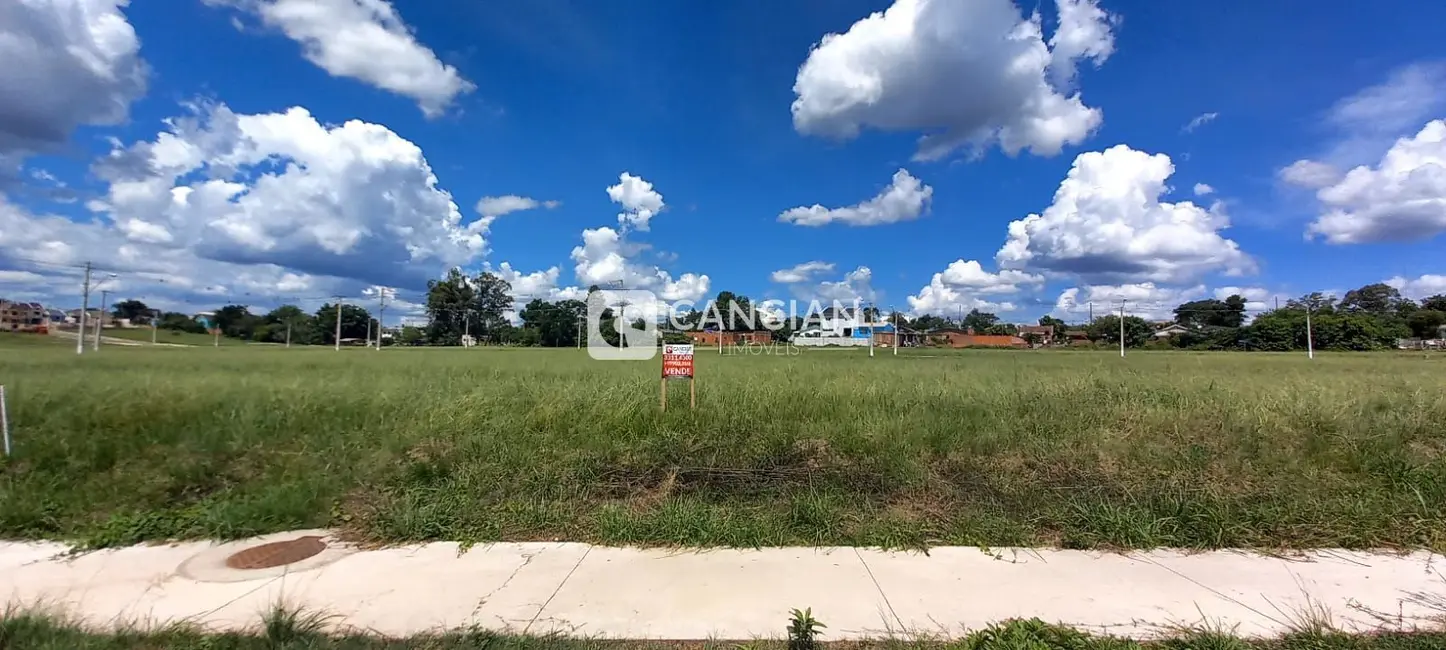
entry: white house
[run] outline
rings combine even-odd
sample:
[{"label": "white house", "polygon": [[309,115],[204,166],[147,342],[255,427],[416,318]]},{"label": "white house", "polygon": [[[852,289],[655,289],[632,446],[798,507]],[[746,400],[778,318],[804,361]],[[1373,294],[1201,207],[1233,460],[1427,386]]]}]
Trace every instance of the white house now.
[{"label": "white house", "polygon": [[878,334],[892,334],[895,328],[891,323],[862,321],[852,308],[829,308],[820,313],[812,314],[805,318],[803,327],[790,338],[791,343],[802,346],[868,346],[871,340]]}]

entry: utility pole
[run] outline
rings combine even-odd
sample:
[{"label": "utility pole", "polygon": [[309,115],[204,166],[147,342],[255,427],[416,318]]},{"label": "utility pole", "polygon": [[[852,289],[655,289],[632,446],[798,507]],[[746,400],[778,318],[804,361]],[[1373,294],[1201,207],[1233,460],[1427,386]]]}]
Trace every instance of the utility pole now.
[{"label": "utility pole", "polygon": [[1313,360],[1314,356],[1313,351],[1313,337],[1311,325],[1311,305],[1307,304],[1306,311],[1306,318],[1308,359]]},{"label": "utility pole", "polygon": [[78,322],[76,354],[83,354],[84,348],[84,342],[86,331],[88,306],[92,269],[91,263],[87,261],[84,272],[83,301]]},{"label": "utility pole", "polygon": [[96,320],[96,325],[92,348],[93,351],[98,351],[100,343],[106,306],[106,298],[108,294],[108,290],[101,290],[101,296],[100,313]]},{"label": "utility pole", "polygon": [[869,353],[870,359],[874,357],[874,342],[875,337],[873,324],[868,316],[869,312],[865,308],[864,315],[864,322],[868,328],[869,342]]},{"label": "utility pole", "polygon": [[364,346],[370,346],[372,342],[371,335],[372,337],[372,320],[369,316],[367,319],[367,327],[365,341]]},{"label": "utility pole", "polygon": [[336,321],[334,341],[334,346],[336,351],[340,351],[341,327],[342,300],[341,296],[337,296],[336,313]]},{"label": "utility pole", "polygon": [[377,321],[378,328],[376,349],[380,351],[383,343],[382,334],[384,330],[384,320],[386,291],[386,287],[379,287],[379,309]]},{"label": "utility pole", "polygon": [[153,346],[157,344],[157,333],[158,321],[161,314],[160,310],[153,310],[152,331],[152,342]]},{"label": "utility pole", "polygon": [[1093,305],[1092,301],[1088,303],[1089,313],[1089,322],[1093,322],[1094,318],[1093,317]]},{"label": "utility pole", "polygon": [[898,315],[891,304],[891,318],[894,331],[893,350],[893,355],[897,357],[899,345],[900,327]]},{"label": "utility pole", "polygon": [[1125,356],[1125,328],[1124,324],[1125,320],[1125,301],[1122,300],[1119,317],[1120,323],[1120,355],[1123,359]]},{"label": "utility pole", "polygon": [[288,317],[286,324],[287,325],[286,334],[285,347],[287,348],[291,347],[291,341],[292,325],[293,319]]}]

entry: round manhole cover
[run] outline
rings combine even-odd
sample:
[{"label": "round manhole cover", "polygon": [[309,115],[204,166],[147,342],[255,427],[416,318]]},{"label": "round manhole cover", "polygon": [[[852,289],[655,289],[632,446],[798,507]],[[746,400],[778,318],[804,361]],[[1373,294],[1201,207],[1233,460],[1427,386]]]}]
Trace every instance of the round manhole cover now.
[{"label": "round manhole cover", "polygon": [[326,549],[326,545],[321,536],[308,536],[290,540],[273,542],[245,549],[229,556],[225,562],[227,567],[240,570],[251,570],[278,567],[294,563],[315,556]]}]

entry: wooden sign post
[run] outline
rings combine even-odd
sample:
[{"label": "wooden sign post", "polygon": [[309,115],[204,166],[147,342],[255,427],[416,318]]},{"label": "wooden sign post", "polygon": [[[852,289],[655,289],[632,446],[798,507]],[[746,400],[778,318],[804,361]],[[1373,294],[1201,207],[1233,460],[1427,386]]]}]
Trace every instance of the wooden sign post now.
[{"label": "wooden sign post", "polygon": [[690,408],[696,408],[696,390],[694,372],[694,346],[690,344],[664,344],[663,349],[662,377],[660,385],[660,408],[665,411],[667,403],[667,384],[670,379],[685,379],[689,380],[690,402]]}]

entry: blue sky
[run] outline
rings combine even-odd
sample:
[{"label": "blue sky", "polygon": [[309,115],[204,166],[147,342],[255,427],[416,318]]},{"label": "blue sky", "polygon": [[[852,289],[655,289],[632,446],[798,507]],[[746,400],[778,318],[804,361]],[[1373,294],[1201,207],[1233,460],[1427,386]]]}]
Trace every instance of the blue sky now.
[{"label": "blue sky", "polygon": [[[1202,5],[1118,0],[1061,0],[1019,5],[1009,0],[797,0],[725,3],[358,0],[195,0],[130,3],[107,0],[23,0],[0,9],[1,58],[23,62],[0,72],[0,295],[71,305],[79,300],[76,265],[89,260],[116,273],[116,294],[174,308],[374,296],[379,286],[395,292],[403,316],[430,278],[455,265],[501,273],[522,297],[573,297],[590,283],[618,280],[672,299],[699,299],[725,289],[762,299],[859,297],[918,314],[980,307],[1021,323],[1051,312],[1078,321],[1090,302],[1158,315],[1182,300],[1240,291],[1260,309],[1281,297],[1389,280],[1414,297],[1446,292],[1446,145],[1432,123],[1446,116],[1446,55],[1438,37],[1446,7],[1429,4],[1281,2]],[[476,209],[483,197],[526,197],[491,202],[492,216]]]}]

